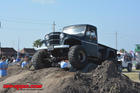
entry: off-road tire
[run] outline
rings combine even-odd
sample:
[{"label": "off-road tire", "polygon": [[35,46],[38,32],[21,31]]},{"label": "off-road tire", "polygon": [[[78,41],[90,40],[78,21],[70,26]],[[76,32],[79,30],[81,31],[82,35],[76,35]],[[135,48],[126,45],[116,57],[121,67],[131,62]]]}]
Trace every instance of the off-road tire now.
[{"label": "off-road tire", "polygon": [[137,71],[138,70],[140,69],[140,63],[137,63],[135,67]]},{"label": "off-road tire", "polygon": [[88,62],[87,61],[87,56],[86,52],[83,47],[79,45],[74,45],[76,46],[72,46],[69,51],[68,54],[68,59],[70,63],[73,67],[77,69],[81,69],[85,66],[86,66]]},{"label": "off-road tire", "polygon": [[118,66],[117,70],[118,68],[118,72],[122,72],[123,68],[122,65],[118,64],[117,68]]},{"label": "off-road tire", "polygon": [[116,65],[117,63],[117,66],[118,72],[122,72],[123,68],[122,66],[122,62],[121,61],[117,61]]},{"label": "off-road tire", "polygon": [[129,71],[127,72],[131,72],[132,70],[132,64],[128,64],[127,70]]},{"label": "off-road tire", "polygon": [[30,70],[35,70],[49,67],[51,66],[51,63],[47,60],[44,59],[49,58],[49,55],[47,50],[43,49],[42,50],[38,50],[33,56],[31,60],[31,62],[28,66],[29,69],[30,67]]}]

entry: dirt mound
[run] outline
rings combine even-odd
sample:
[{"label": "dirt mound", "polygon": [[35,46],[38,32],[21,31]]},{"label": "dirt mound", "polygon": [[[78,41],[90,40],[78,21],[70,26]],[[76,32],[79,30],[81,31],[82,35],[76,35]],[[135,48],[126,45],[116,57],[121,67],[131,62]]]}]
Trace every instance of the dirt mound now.
[{"label": "dirt mound", "polygon": [[[66,93],[68,89],[69,90],[71,90],[67,93],[138,93],[139,90],[140,92],[140,84],[138,83],[136,83],[132,81],[126,76],[118,72],[117,73],[117,69],[115,65],[112,61],[105,61],[102,65],[98,66],[93,72],[92,70],[92,73],[87,74],[77,73],[75,74],[75,78],[73,82],[76,82],[74,83],[75,86],[72,84],[66,87],[64,92],[62,93]],[[79,88],[75,87],[76,86],[78,86],[78,87]],[[81,91],[79,90],[84,89]],[[80,86],[78,85],[82,85]]]},{"label": "dirt mound", "polygon": [[6,77],[0,78],[0,82],[13,75],[19,74],[19,73],[23,72],[23,71],[20,66],[14,65],[13,66],[9,66],[8,69],[8,75]]},{"label": "dirt mound", "polygon": [[[96,69],[89,73],[73,72],[71,72],[65,71],[59,68],[47,68],[34,71],[30,71],[24,70],[20,71],[20,73],[12,75],[2,80],[1,81],[1,85],[6,84],[4,83],[21,84],[31,84],[35,83],[44,85],[43,86],[43,89],[39,90],[18,90],[22,93],[138,93],[139,90],[140,92],[140,83],[137,83],[130,80],[129,78],[122,74],[117,72],[117,69],[115,65],[112,61],[106,61],[101,64],[103,65],[98,66]],[[17,90],[13,88],[11,89],[5,89],[1,88],[0,91],[0,93],[16,93],[17,91]]]}]

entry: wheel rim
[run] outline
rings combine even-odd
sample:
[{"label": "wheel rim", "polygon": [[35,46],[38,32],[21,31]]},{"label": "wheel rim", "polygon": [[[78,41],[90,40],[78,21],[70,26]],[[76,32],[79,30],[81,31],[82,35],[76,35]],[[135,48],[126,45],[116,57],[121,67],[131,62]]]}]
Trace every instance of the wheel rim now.
[{"label": "wheel rim", "polygon": [[86,60],[86,56],[84,52],[82,51],[79,52],[79,57],[78,55],[80,62],[84,62]]}]

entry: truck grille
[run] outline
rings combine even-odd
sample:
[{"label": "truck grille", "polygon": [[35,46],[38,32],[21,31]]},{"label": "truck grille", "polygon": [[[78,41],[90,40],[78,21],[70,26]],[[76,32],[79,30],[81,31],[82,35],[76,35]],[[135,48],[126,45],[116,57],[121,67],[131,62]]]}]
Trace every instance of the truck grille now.
[{"label": "truck grille", "polygon": [[60,44],[59,40],[51,40],[50,43],[50,45],[55,45]]},{"label": "truck grille", "polygon": [[49,41],[50,45],[56,45],[60,44],[60,34],[52,34],[50,35],[49,36]]},{"label": "truck grille", "polygon": [[60,39],[60,36],[58,35],[53,35],[49,36],[49,39]]}]

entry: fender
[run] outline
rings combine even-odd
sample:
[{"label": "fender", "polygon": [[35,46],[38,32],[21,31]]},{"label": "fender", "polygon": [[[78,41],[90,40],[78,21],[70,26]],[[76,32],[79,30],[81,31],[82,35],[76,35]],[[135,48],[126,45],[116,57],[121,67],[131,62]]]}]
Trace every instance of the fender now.
[{"label": "fender", "polygon": [[69,46],[74,45],[81,45],[81,42],[79,38],[73,37],[67,37],[65,38],[64,38],[61,44],[66,45],[71,45]]}]

